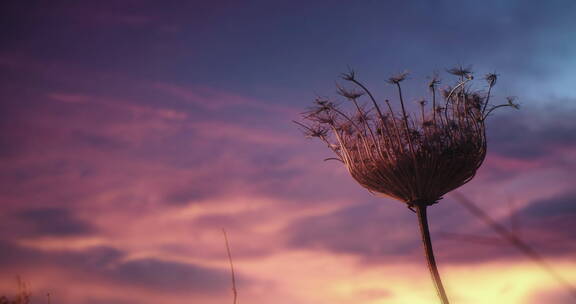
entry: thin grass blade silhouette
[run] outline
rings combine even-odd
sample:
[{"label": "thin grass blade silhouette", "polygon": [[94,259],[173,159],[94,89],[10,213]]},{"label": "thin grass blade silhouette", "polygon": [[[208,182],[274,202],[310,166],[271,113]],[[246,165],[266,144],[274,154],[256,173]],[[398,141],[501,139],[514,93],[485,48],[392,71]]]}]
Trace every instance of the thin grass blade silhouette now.
[{"label": "thin grass blade silhouette", "polygon": [[516,207],[514,201],[511,197],[508,197],[508,201],[507,199],[509,211],[510,225],[510,231],[519,238],[521,239],[522,238],[521,225],[521,220],[518,215],[515,211]]},{"label": "thin grass blade silhouette", "polygon": [[231,252],[228,239],[227,234],[225,229],[222,229],[223,234],[225,241],[227,252],[228,257],[231,271],[231,278],[233,297],[233,304],[237,304],[238,302],[238,295],[236,285],[236,281],[234,268],[232,258]]},{"label": "thin grass blade silhouette", "polygon": [[576,287],[575,287],[555,270],[545,259],[545,258],[538,253],[534,249],[492,218],[469,199],[461,193],[455,191],[452,194],[461,205],[465,207],[468,211],[483,221],[493,230],[501,236],[502,238],[515,247],[539,266],[570,293],[576,300]]}]

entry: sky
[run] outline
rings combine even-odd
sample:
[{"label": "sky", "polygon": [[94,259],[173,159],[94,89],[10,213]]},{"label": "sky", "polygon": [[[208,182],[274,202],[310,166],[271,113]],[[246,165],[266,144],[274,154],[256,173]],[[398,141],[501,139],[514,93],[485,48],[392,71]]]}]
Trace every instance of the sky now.
[{"label": "sky", "polygon": [[436,297],[423,256],[416,218],[401,202],[372,195],[354,182],[340,163],[322,160],[333,156],[322,143],[306,138],[294,123],[318,95],[338,99],[335,90],[341,73],[352,67],[379,99],[396,98],[386,79],[397,72],[410,71],[404,86],[409,103],[427,95],[425,82],[436,71],[447,85],[451,81],[445,70],[456,65],[471,65],[478,80],[491,71],[499,75],[493,99],[516,96],[522,108],[518,111],[503,109],[488,119],[488,156],[474,179],[458,190],[496,221],[535,250],[561,279],[557,279],[493,231],[483,220],[468,212],[451,193],[428,210],[438,265],[452,303],[562,304],[575,302],[568,285],[576,286],[576,74],[576,2],[570,1],[217,1],[153,1],[149,0],[99,1],[7,1],[0,3],[0,231],[0,294],[12,295],[18,276],[28,283],[35,303],[54,303],[71,304],[232,303],[231,276],[222,229],[227,230],[236,275],[240,304],[408,304],[435,303]]}]

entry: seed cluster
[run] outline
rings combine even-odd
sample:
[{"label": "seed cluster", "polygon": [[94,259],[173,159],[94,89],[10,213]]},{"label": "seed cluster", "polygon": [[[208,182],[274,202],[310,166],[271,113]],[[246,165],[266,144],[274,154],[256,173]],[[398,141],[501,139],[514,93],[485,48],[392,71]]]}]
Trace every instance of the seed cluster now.
[{"label": "seed cluster", "polygon": [[[314,107],[303,114],[304,123],[298,122],[308,136],[319,138],[336,154],[335,159],[343,162],[354,179],[371,192],[391,197],[406,203],[411,207],[416,204],[429,205],[434,204],[446,193],[457,188],[471,180],[486,156],[486,141],[485,122],[488,115],[494,110],[501,107],[519,108],[512,97],[508,97],[506,103],[497,105],[490,104],[491,91],[497,80],[497,74],[489,74],[484,77],[488,89],[483,91],[471,89],[472,74],[468,68],[458,67],[447,71],[458,78],[454,85],[439,89],[440,80],[435,75],[428,85],[431,95],[431,103],[425,100],[419,100],[420,113],[407,113],[401,85],[408,75],[404,73],[389,78],[387,82],[397,87],[400,109],[397,113],[389,100],[384,100],[385,108],[376,101],[373,95],[357,78],[353,71],[343,74],[342,79],[351,84],[352,88],[337,87],[337,92],[351,102],[352,111],[348,111],[334,102],[323,98],[316,99]],[[360,100],[368,96],[368,103]]]}]

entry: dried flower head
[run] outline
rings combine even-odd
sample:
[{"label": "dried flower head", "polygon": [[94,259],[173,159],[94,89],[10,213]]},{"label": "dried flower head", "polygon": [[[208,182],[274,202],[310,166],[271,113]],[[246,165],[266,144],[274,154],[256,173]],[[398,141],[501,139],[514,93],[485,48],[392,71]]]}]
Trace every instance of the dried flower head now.
[{"label": "dried flower head", "polygon": [[[421,204],[428,205],[434,204],[446,194],[471,180],[482,163],[486,154],[485,119],[492,111],[501,107],[519,108],[512,98],[502,105],[489,105],[490,93],[486,94],[471,89],[469,84],[473,78],[469,68],[457,67],[447,71],[461,78],[454,84],[441,91],[442,101],[436,101],[436,87],[440,81],[436,75],[429,84],[432,94],[433,105],[427,109],[425,100],[420,102],[421,112],[417,115],[409,115],[405,109],[400,82],[406,79],[407,74],[403,73],[389,78],[388,82],[398,87],[400,112],[394,111],[391,103],[386,100],[387,110],[383,110],[365,86],[358,81],[353,71],[342,77],[357,86],[359,91],[338,87],[338,93],[352,101],[354,111],[350,112],[327,100],[316,101],[316,107],[305,113],[303,118],[312,124],[299,123],[308,135],[319,138],[336,154],[336,158],[344,163],[353,178],[369,191],[391,197],[406,203],[410,206]],[[497,79],[495,74],[489,74],[486,78],[490,89]],[[357,99],[366,94],[369,98],[368,104]]]},{"label": "dried flower head", "polygon": [[351,69],[348,69],[350,70],[346,73],[342,73],[341,76],[341,78],[348,81],[352,81],[355,80],[355,71]]},{"label": "dried flower head", "polygon": [[490,73],[485,75],[485,79],[490,87],[492,87],[496,84],[497,78],[497,74],[493,73]]},{"label": "dried flower head", "polygon": [[440,80],[437,74],[435,73],[431,78],[428,84],[429,89],[433,90],[434,89],[440,84]]},{"label": "dried flower head", "polygon": [[337,85],[337,93],[342,96],[350,100],[352,100],[357,99],[365,94],[365,93],[356,89],[348,89],[344,88],[339,85]]},{"label": "dried flower head", "polygon": [[[406,110],[400,83],[406,79],[407,72],[389,78],[387,82],[397,87],[401,112],[395,112],[389,100],[385,100],[386,112],[382,110],[372,94],[356,77],[353,71],[343,75],[343,79],[357,86],[360,91],[338,88],[338,93],[350,100],[353,105],[352,114],[327,100],[316,100],[316,106],[302,116],[311,124],[298,123],[308,136],[320,138],[336,154],[335,158],[343,163],[356,181],[371,192],[391,197],[401,201],[418,214],[420,230],[430,272],[442,304],[449,304],[435,261],[427,220],[426,208],[441,199],[444,194],[459,187],[472,179],[485,158],[486,152],[486,141],[485,122],[488,115],[497,108],[504,107],[519,108],[513,97],[507,98],[506,104],[490,105],[491,90],[496,81],[496,74],[490,74],[485,77],[488,83],[487,94],[472,90],[469,83],[474,79],[470,70],[461,66],[447,71],[459,78],[453,86],[449,86],[439,92],[443,99],[440,105],[436,100],[436,87],[440,83],[436,75],[428,85],[432,95],[432,104],[427,111],[425,99],[420,101],[420,115],[409,115]],[[358,99],[365,94],[370,98],[366,105]]]},{"label": "dried flower head", "polygon": [[520,107],[520,105],[514,101],[518,100],[517,99],[517,97],[513,96],[509,96],[505,98],[507,99],[505,100],[509,103],[503,106],[509,106],[515,109],[519,109]]},{"label": "dried flower head", "polygon": [[461,77],[466,78],[470,77],[472,75],[471,68],[470,66],[466,67],[463,67],[461,64],[460,66],[454,67],[447,70],[448,73]]},{"label": "dried flower head", "polygon": [[408,75],[408,72],[403,72],[396,75],[392,76],[388,78],[387,82],[391,84],[397,84],[405,80]]}]

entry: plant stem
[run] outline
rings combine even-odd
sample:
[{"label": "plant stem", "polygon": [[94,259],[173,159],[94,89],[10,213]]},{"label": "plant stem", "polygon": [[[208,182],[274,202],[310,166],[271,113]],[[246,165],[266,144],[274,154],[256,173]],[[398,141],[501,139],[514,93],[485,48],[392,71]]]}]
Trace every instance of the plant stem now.
[{"label": "plant stem", "polygon": [[430,236],[426,210],[427,206],[426,204],[417,204],[416,208],[418,216],[420,231],[429,270],[433,281],[435,285],[438,296],[440,299],[442,304],[449,304],[447,296],[442,283],[440,275],[438,271],[434,255],[433,250],[432,244]]},{"label": "plant stem", "polygon": [[231,252],[228,240],[227,234],[225,229],[222,229],[225,241],[228,257],[231,270],[232,292],[233,290],[233,304],[237,304],[237,299],[238,295],[236,285],[236,281],[234,269]]}]

